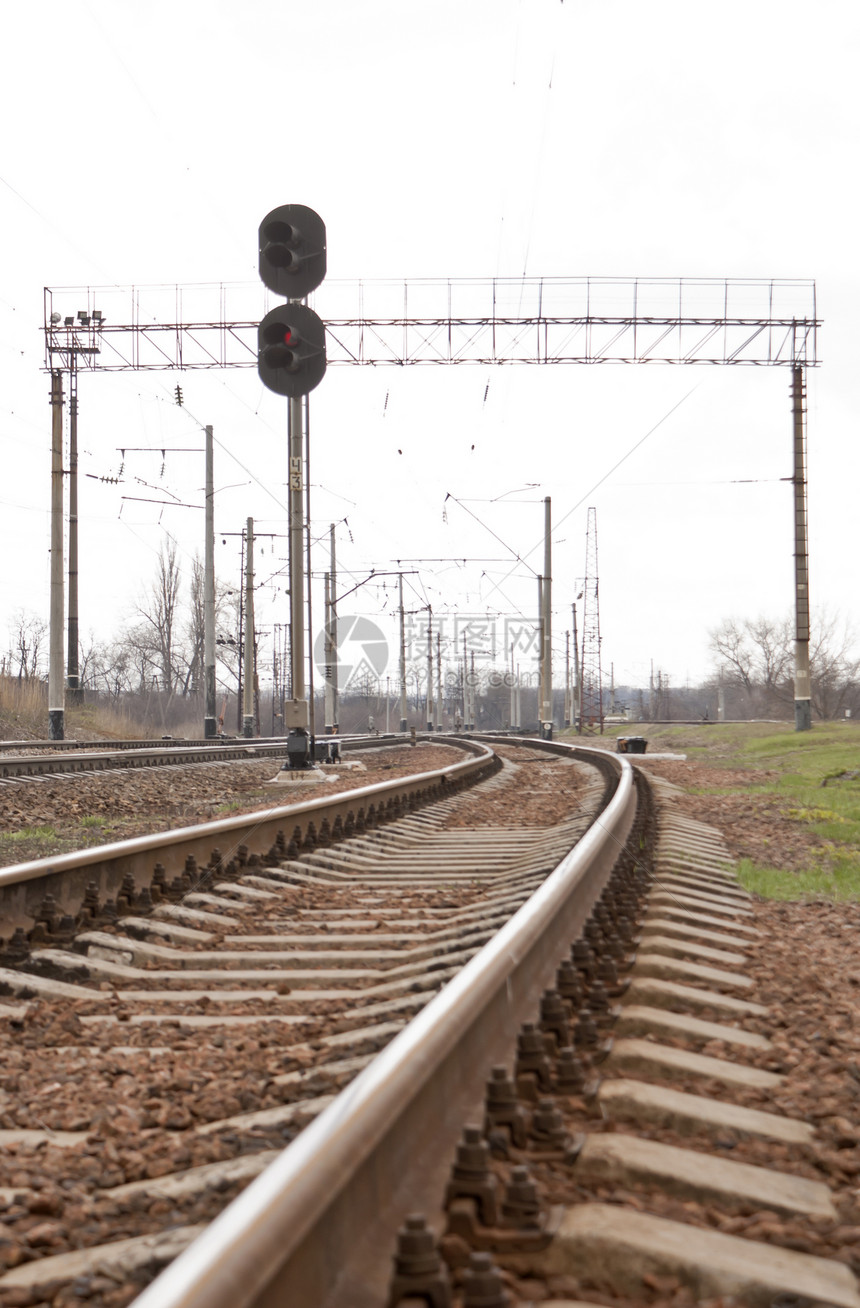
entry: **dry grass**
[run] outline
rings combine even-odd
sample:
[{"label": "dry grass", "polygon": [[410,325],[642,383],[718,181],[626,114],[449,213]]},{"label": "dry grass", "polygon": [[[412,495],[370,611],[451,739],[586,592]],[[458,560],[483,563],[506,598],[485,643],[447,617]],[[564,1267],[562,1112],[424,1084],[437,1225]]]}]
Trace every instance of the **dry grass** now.
[{"label": "dry grass", "polygon": [[[43,740],[48,738],[48,705],[47,684],[36,678],[0,677],[0,740]],[[106,706],[88,704],[74,705],[67,703],[65,710],[65,735],[71,739],[144,739],[148,733],[128,713]]]}]

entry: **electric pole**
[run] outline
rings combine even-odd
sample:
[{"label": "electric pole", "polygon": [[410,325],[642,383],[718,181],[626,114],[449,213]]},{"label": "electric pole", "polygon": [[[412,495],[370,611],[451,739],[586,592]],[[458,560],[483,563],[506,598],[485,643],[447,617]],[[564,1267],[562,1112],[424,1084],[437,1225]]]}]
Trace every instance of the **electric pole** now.
[{"label": "electric pole", "polygon": [[51,512],[51,531],[49,665],[48,705],[49,709],[49,739],[64,740],[63,624],[64,612],[63,529],[63,489],[62,430],[63,388],[61,371],[53,371],[51,375],[52,441]]},{"label": "electric pole", "polygon": [[804,369],[797,365],[792,371],[793,445],[793,474],[795,530],[795,669],[794,687],[795,707],[795,731],[811,730],[811,688],[809,646],[810,636],[806,470],[806,398]]},{"label": "electric pole", "polygon": [[574,673],[572,701],[572,722],[577,731],[581,734],[582,729],[581,716],[580,667],[578,640],[576,604],[572,604],[572,623],[573,663]]},{"label": "electric pole", "polygon": [[515,673],[514,652],[515,647],[513,642],[510,647],[511,659],[511,681],[510,688],[511,692],[510,703],[510,726],[515,729],[518,725],[517,712],[516,677]]},{"label": "electric pole", "polygon": [[552,738],[552,638],[551,615],[552,588],[551,535],[551,499],[547,496],[544,501],[545,511],[544,566],[543,582],[541,590],[542,598],[541,624],[542,640],[542,654],[539,734],[543,738],[545,722],[547,738]]},{"label": "electric pole", "polygon": [[563,720],[564,727],[568,728],[571,724],[570,666],[570,631],[565,631],[565,680],[564,697]]},{"label": "electric pole", "polygon": [[330,719],[332,733],[337,733],[339,724],[339,711],[338,656],[337,601],[337,574],[335,524],[330,524],[330,635],[331,667],[332,715]]},{"label": "electric pole", "polygon": [[216,668],[215,645],[215,592],[214,569],[214,482],[213,429],[211,425],[205,427],[205,531],[204,554],[204,650],[203,654],[204,674],[204,739],[214,739],[217,733],[216,722]]},{"label": "electric pole", "polygon": [[246,530],[245,575],[245,613],[243,659],[243,735],[251,738],[254,734],[255,725],[254,704],[255,662],[255,633],[253,584],[254,576],[254,557],[253,518],[248,518]]},{"label": "electric pole", "polygon": [[432,620],[432,608],[428,607],[428,634],[427,657],[427,684],[426,711],[427,731],[432,732],[434,728],[433,679],[433,643]]},{"label": "electric pole", "polygon": [[407,698],[406,675],[405,636],[405,622],[403,598],[403,573],[398,573],[399,585],[399,616],[400,626],[399,630],[400,644],[399,658],[400,666],[400,719],[399,728],[400,732],[407,732]]},{"label": "electric pole", "polygon": [[69,377],[69,549],[68,582],[67,684],[71,703],[80,702],[79,657],[78,576],[78,452],[77,429],[78,404],[77,391],[77,353],[73,348],[70,352]]}]

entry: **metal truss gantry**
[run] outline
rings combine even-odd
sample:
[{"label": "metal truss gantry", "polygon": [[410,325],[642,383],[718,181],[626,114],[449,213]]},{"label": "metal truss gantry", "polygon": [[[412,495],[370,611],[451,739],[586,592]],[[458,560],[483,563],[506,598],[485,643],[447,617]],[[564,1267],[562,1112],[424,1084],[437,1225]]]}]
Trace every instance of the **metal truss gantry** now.
[{"label": "metal truss gantry", "polygon": [[[587,278],[326,282],[313,297],[313,307],[325,321],[328,365],[374,366],[637,363],[813,367],[818,366],[816,290],[813,280],[775,279]],[[257,325],[270,306],[259,282],[176,286],[46,288],[44,295],[45,364],[49,370],[68,370],[74,358],[79,368],[96,371],[175,370],[257,367]]]}]

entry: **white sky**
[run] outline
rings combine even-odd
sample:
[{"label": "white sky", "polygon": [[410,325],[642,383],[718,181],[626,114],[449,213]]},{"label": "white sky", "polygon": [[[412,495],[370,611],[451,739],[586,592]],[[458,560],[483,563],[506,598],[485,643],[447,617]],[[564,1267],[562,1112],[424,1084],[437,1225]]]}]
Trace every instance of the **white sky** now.
[{"label": "white sky", "polygon": [[[6,563],[0,583],[0,632],[20,606],[48,618],[50,419],[41,334],[42,288],[256,280],[258,222],[274,205],[294,201],[315,207],[327,222],[329,278],[635,275],[817,278],[823,364],[809,383],[810,561],[812,602],[856,622],[857,184],[859,9],[847,1],[752,0],[692,4],[687,0],[324,0],[230,3],[219,0],[49,0],[6,12],[0,95],[3,116],[0,445],[5,473],[0,491]],[[597,506],[604,672],[613,661],[617,681],[646,684],[651,660],[677,685],[708,674],[707,630],[728,616],[789,615],[793,598],[791,439],[788,369],[617,367],[331,369],[311,401],[314,535],[337,520],[342,578],[404,558],[503,559],[507,552],[449,493],[541,572],[542,496],[552,495],[554,521],[554,642],[558,677],[576,580],[584,571],[587,506]],[[131,616],[168,530],[187,559],[202,546],[202,511],[120,500],[124,493],[202,504],[203,455],[160,455],[162,446],[202,447],[199,423],[216,430],[217,532],[239,532],[250,515],[261,532],[284,532],[285,402],[264,390],[254,370],[80,377],[81,631],[105,638]],[[436,613],[535,613],[536,586],[527,569],[483,561],[469,569],[421,563],[411,603],[432,602]],[[287,621],[283,591],[260,587],[258,626]],[[222,580],[238,579],[238,541],[219,537],[215,562]],[[281,568],[285,542],[263,542],[258,579]],[[368,586],[356,611],[376,615],[393,597]],[[125,457],[122,487],[91,479],[119,472],[119,447],[157,450]],[[659,422],[652,434],[596,491],[590,489]],[[484,503],[529,484],[513,505]],[[187,408],[172,404],[179,381]],[[83,306],[54,299],[64,314]]]}]

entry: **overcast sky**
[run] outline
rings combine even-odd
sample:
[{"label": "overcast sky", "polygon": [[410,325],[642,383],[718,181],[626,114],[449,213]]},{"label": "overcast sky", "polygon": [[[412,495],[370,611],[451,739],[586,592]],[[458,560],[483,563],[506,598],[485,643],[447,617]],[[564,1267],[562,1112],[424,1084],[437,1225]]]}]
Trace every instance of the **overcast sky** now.
[{"label": "overcast sky", "polygon": [[[113,317],[118,287],[219,282],[255,284],[259,220],[278,203],[312,205],[327,221],[329,278],[315,299],[323,317],[341,279],[580,276],[816,278],[823,365],[809,381],[810,566],[812,606],[858,620],[856,503],[858,8],[853,2],[605,0],[251,0],[47,1],[6,12],[0,84],[3,118],[0,438],[5,566],[0,584],[0,632],[22,607],[47,618],[49,594],[50,414],[41,335],[43,286],[64,315],[83,307],[68,287],[102,287]],[[343,585],[408,558],[407,604],[432,606],[450,636],[455,613],[533,619],[545,495],[553,497],[555,675],[585,559],[587,507],[597,508],[604,671],[614,662],[616,681],[647,685],[651,661],[678,686],[710,672],[707,631],[727,617],[788,616],[793,610],[790,372],[785,369],[678,367],[331,368],[312,398],[312,532],[320,538],[335,521]],[[104,639],[130,620],[169,533],[186,565],[202,547],[203,509],[147,503],[148,498],[202,506],[203,453],[200,424],[215,427],[218,577],[239,582],[238,537],[249,515],[262,533],[284,533],[285,406],[248,370],[80,377],[80,630]],[[260,540],[258,626],[287,621],[283,577],[285,540]],[[345,603],[373,617],[391,612],[394,592],[367,585]]]}]

